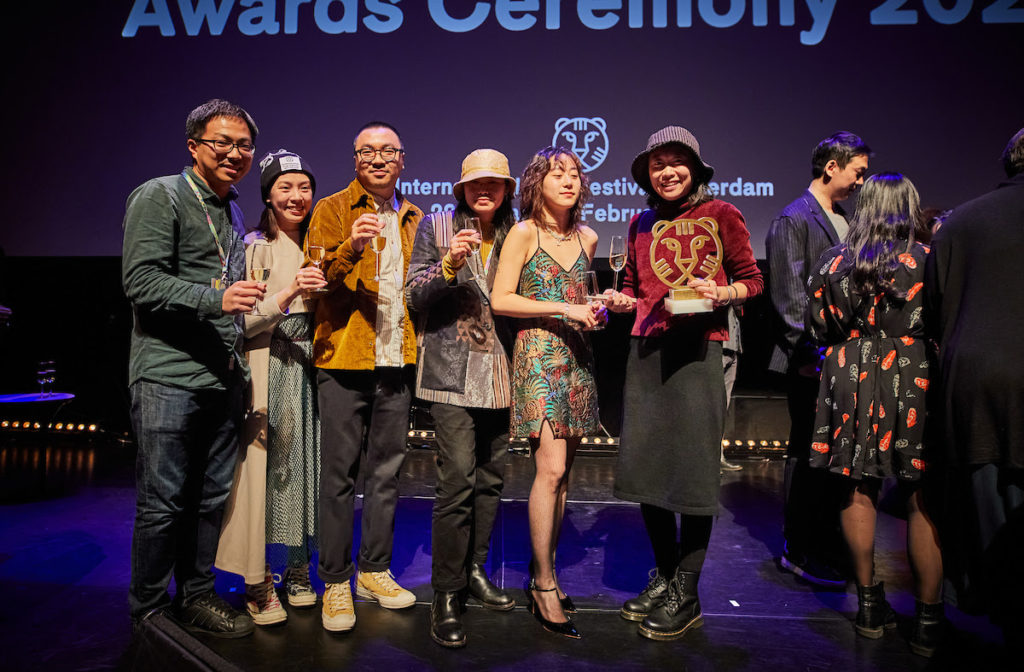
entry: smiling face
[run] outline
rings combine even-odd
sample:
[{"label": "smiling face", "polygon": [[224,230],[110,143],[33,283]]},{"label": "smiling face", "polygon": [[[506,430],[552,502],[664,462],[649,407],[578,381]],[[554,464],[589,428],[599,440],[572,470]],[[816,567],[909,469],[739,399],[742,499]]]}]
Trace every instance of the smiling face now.
[{"label": "smiling face", "polygon": [[492,221],[495,213],[505,198],[507,185],[504,179],[487,177],[470,181],[463,185],[465,201],[470,208],[480,219],[482,223],[488,223]]},{"label": "smiling face", "polygon": [[868,155],[859,154],[852,157],[845,167],[840,168],[835,160],[830,161],[825,168],[825,174],[827,178],[827,184],[832,202],[844,201],[863,184],[868,168]]},{"label": "smiling face", "polygon": [[658,197],[667,202],[674,202],[689,196],[695,185],[695,178],[699,173],[699,166],[690,152],[682,146],[676,145],[668,145],[652,151],[648,158],[648,168],[651,184]]},{"label": "smiling face", "polygon": [[312,206],[313,194],[310,178],[305,173],[297,172],[289,172],[280,175],[270,189],[268,202],[274,213],[276,223],[281,230],[288,231],[298,230],[300,224],[308,214]]},{"label": "smiling face", "polygon": [[226,153],[219,153],[212,147],[210,142],[202,142],[198,140],[223,140],[228,142],[248,145],[253,143],[249,128],[245,121],[239,118],[219,116],[209,120],[200,138],[187,140],[187,145],[193,160],[193,169],[221,199],[227,195],[230,186],[240,181],[248,172],[252,164],[252,152],[242,153],[235,145]]},{"label": "smiling face", "polygon": [[357,153],[364,148],[372,150],[392,149],[401,150],[401,142],[396,133],[385,127],[371,127],[360,132],[355,141],[355,167],[357,179],[363,187],[373,195],[383,199],[391,198],[394,193],[395,186],[404,167],[404,153],[399,151],[391,161],[385,161],[379,151],[375,151],[373,158],[368,160],[361,158]]},{"label": "smiling face", "polygon": [[550,159],[548,172],[543,179],[541,191],[545,207],[549,212],[564,211],[575,205],[580,196],[582,182],[579,169],[571,158],[567,156],[555,156]]}]

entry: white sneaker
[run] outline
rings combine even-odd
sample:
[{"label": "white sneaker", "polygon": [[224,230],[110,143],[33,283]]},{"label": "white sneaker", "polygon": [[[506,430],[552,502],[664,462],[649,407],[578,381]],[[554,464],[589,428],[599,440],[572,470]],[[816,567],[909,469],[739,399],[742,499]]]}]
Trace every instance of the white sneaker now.
[{"label": "white sneaker", "polygon": [[383,607],[391,609],[399,609],[409,607],[415,604],[416,599],[413,593],[403,588],[397,583],[389,570],[378,572],[358,572],[356,583],[356,592],[359,597],[376,600]]},{"label": "white sneaker", "polygon": [[356,620],[349,581],[339,583],[327,583],[323,598],[322,615],[322,622],[325,629],[331,631],[345,631],[350,630],[354,627]]},{"label": "white sneaker", "polygon": [[265,577],[263,582],[259,584],[246,584],[246,602],[247,610],[256,625],[270,625],[287,621],[287,615],[277,595],[273,578],[268,564],[265,570]]}]

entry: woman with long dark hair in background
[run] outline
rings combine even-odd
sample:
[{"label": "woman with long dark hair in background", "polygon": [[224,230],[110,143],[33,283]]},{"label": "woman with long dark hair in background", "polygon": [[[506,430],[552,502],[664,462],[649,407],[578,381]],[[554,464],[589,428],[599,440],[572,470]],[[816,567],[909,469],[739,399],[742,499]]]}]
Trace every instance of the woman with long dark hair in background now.
[{"label": "woman with long dark hair in background", "polygon": [[272,261],[267,278],[267,298],[258,304],[259,314],[246,315],[244,349],[251,371],[251,402],[246,414],[234,483],[227,503],[215,566],[245,577],[247,610],[258,626],[285,622],[287,615],[276,593],[272,568],[284,566],[283,582],[289,604],[294,607],[313,607],[318,599],[309,580],[309,563],[318,535],[316,510],[319,490],[320,437],[314,369],[311,364],[313,299],[309,295],[327,284],[322,272],[316,266],[304,266],[303,242],[308,228],[316,182],[309,164],[296,154],[281,149],[261,160],[261,193],[265,206],[258,227],[245,238],[247,274],[252,269],[255,250],[264,245],[272,250]]},{"label": "woman with long dark hair in background", "polygon": [[584,330],[607,320],[603,305],[585,302],[584,278],[596,249],[598,235],[580,221],[588,184],[578,157],[563,147],[548,147],[536,154],[525,169],[521,184],[521,220],[507,235],[494,285],[493,304],[496,313],[520,318],[514,348],[512,373],[511,436],[529,439],[535,460],[536,472],[528,503],[531,544],[533,552],[528,593],[531,611],[546,630],[574,639],[581,636],[566,614],[575,610],[570,598],[561,590],[555,573],[554,558],[566,504],[570,469],[581,439],[597,431],[599,424],[592,351]]},{"label": "woman with long dark hair in background", "polygon": [[910,643],[913,652],[931,657],[937,644],[943,613],[941,598],[942,565],[937,532],[924,506],[920,484],[925,467],[924,453],[925,399],[933,363],[924,337],[923,296],[924,267],[929,248],[915,241],[914,229],[920,215],[918,194],[910,180],[898,173],[884,173],[870,177],[863,186],[845,243],[827,251],[814,268],[808,283],[809,302],[807,323],[813,337],[827,348],[824,355],[810,464],[837,473],[836,484],[848,493],[840,518],[857,583],[858,605],[855,628],[862,637],[877,638],[896,625],[895,616],[885,597],[883,584],[874,580],[874,544],[877,501],[883,478],[895,476],[907,507],[907,546],[917,600],[917,615]]},{"label": "woman with long dark hair in background", "polygon": [[433,599],[430,615],[430,635],[435,642],[451,648],[465,646],[466,638],[461,619],[461,594],[464,589],[486,608],[508,612],[516,606],[512,597],[489,580],[485,567],[489,551],[491,534],[501,495],[508,442],[510,391],[510,334],[507,320],[491,312],[490,296],[499,257],[507,232],[516,223],[512,203],[516,186],[505,156],[494,149],[476,149],[463,160],[461,178],[453,187],[458,207],[425,217],[418,228],[406,283],[407,304],[419,314],[416,396],[429,403],[437,442],[437,478],[431,530]]}]

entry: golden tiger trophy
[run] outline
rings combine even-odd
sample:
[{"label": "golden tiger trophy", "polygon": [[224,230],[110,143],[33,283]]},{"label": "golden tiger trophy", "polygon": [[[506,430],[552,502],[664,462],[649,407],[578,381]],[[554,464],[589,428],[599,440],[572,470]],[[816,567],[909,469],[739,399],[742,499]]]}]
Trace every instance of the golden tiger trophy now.
[{"label": "golden tiger trophy", "polygon": [[673,221],[662,220],[655,223],[652,229],[653,241],[650,248],[650,263],[655,274],[670,289],[665,301],[665,310],[672,314],[691,314],[711,311],[714,307],[712,300],[701,296],[697,291],[686,286],[690,279],[704,279],[714,276],[722,266],[722,245],[716,220],[707,216],[697,219],[677,219]]}]

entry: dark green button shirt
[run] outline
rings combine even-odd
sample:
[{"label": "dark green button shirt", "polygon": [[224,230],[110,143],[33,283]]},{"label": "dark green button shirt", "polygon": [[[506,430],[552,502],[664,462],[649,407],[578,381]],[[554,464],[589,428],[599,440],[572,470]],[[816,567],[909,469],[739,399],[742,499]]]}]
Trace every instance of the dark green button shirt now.
[{"label": "dark green button shirt", "polygon": [[221,277],[221,264],[216,243],[199,200],[181,174],[153,179],[138,187],[129,197],[124,222],[122,277],[124,290],[133,307],[134,320],[129,369],[129,384],[144,380],[186,389],[227,389],[249,374],[240,353],[242,335],[241,318],[222,314],[223,289],[244,277],[244,247],[240,234],[242,217],[234,187],[222,201],[192,169],[186,168],[206,204],[222,247],[229,258],[228,279],[221,289],[212,288],[210,280]]}]

